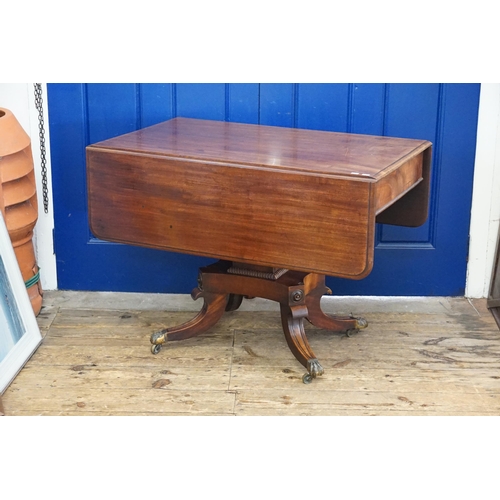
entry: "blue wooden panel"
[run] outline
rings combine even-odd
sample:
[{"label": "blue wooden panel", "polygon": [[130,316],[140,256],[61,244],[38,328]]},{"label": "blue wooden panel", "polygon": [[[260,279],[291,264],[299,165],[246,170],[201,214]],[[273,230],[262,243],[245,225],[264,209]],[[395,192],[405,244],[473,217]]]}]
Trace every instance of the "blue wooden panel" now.
[{"label": "blue wooden panel", "polygon": [[[55,148],[51,150],[52,170],[52,178],[55,208],[55,219],[62,218],[70,218],[72,213],[86,211],[86,182],[85,159],[85,148],[88,142],[87,133],[87,123],[85,111],[86,105],[85,89],[83,85],[69,84],[60,84],[56,86],[48,85],[48,102],[50,106],[49,119],[50,130],[54,132],[54,138],[52,142]],[[78,224],[74,226],[75,233],[81,228]],[[73,231],[66,237],[71,238],[76,236]]]},{"label": "blue wooden panel", "polygon": [[259,104],[260,116],[260,124],[274,126],[295,127],[295,101],[296,85],[292,84],[260,84],[260,100]]},{"label": "blue wooden panel", "polygon": [[227,104],[228,108],[228,113],[227,120],[233,122],[256,124],[259,124],[259,104],[260,88],[259,84],[228,84],[228,100]]},{"label": "blue wooden panel", "polygon": [[300,84],[298,88],[297,103],[298,101],[298,117],[297,126],[301,128],[342,132],[348,131],[349,112],[349,98],[350,86],[346,84]]},{"label": "blue wooden panel", "polygon": [[439,94],[440,84],[391,84],[387,86],[386,105],[386,119],[384,135],[390,136],[425,139],[432,141],[435,137],[438,109]]},{"label": "blue wooden panel", "polygon": [[446,84],[443,86],[442,129],[436,160],[440,163],[439,179],[436,183],[434,198],[439,201],[439,207],[435,219],[435,244],[441,253],[441,258],[434,269],[442,276],[450,276],[463,285],[457,290],[459,295],[464,293],[466,275],[470,211],[472,196],[473,168],[475,156],[475,144],[477,125],[477,114],[479,98],[479,85],[474,86],[463,84]]},{"label": "blue wooden panel", "polygon": [[385,108],[386,84],[353,84],[352,89],[351,120],[351,124],[349,132],[358,134],[377,135],[384,135]]},{"label": "blue wooden panel", "polygon": [[198,267],[209,263],[210,259],[98,241],[90,235],[87,218],[86,193],[85,148],[90,143],[144,127],[177,116],[351,132],[427,139],[433,142],[433,171],[430,221],[421,228],[401,228],[379,225],[374,270],[365,280],[357,281],[327,278],[327,283],[336,294],[373,295],[462,295],[464,290],[479,94],[479,84],[158,84],[50,84],[48,97],[55,221],[56,256],[60,289],[67,289],[187,293],[195,286]]},{"label": "blue wooden panel", "polygon": [[139,119],[138,110],[138,86],[135,84],[94,84],[86,87],[87,103],[88,135],[88,140],[93,143],[136,130],[142,125]]},{"label": "blue wooden panel", "polygon": [[156,124],[175,117],[175,85],[171,84],[140,84],[140,114],[142,126],[145,127]]},{"label": "blue wooden panel", "polygon": [[[441,106],[440,97],[440,84],[401,84],[401,85],[387,85],[386,102],[385,135],[429,140],[434,144],[438,143],[436,136],[438,122],[438,114]],[[434,212],[431,208],[431,216],[426,224],[418,228],[403,228],[387,225],[382,227],[379,236],[380,243],[386,246],[396,242],[400,246],[404,243],[412,244],[419,243],[430,244],[430,232],[433,222]],[[437,164],[433,163],[433,180],[435,183],[440,171],[436,169]]]},{"label": "blue wooden panel", "polygon": [[226,116],[226,84],[176,84],[176,116],[191,118],[218,120],[225,120]]}]

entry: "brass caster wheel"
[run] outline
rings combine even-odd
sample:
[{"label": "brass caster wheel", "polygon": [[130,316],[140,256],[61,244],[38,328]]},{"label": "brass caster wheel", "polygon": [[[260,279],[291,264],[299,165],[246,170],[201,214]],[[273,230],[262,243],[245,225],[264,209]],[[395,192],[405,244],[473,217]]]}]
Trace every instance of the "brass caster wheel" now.
[{"label": "brass caster wheel", "polygon": [[308,360],[307,365],[308,372],[302,377],[303,384],[310,384],[313,380],[319,376],[323,375],[324,371],[322,366],[316,358],[312,358]]},{"label": "brass caster wheel", "polygon": [[368,327],[368,323],[366,319],[359,317],[361,318],[356,318],[357,322],[357,328],[358,330],[367,328]]},{"label": "brass caster wheel", "polygon": [[161,349],[161,344],[155,344],[151,346],[151,353],[155,355],[159,353]]},{"label": "brass caster wheel", "polygon": [[359,332],[359,329],[350,329],[346,331],[346,335],[347,337],[351,337],[354,333],[355,334]]}]

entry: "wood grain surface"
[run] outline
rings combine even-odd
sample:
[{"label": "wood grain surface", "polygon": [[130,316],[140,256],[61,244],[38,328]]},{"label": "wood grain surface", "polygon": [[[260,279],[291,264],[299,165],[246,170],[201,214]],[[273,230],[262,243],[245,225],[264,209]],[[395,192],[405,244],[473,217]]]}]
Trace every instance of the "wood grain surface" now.
[{"label": "wood grain surface", "polygon": [[368,300],[344,305],[337,313],[364,313],[371,327],[351,337],[306,326],[312,348],[321,353],[325,374],[309,385],[302,384],[303,368],[288,350],[277,312],[235,312],[226,314],[214,328],[202,336],[170,344],[156,357],[149,352],[148,340],[152,330],[165,324],[175,325],[192,318],[192,312],[172,312],[156,310],[117,309],[111,293],[98,307],[88,308],[88,301],[69,303],[62,292],[61,299],[38,319],[45,336],[45,340],[2,396],[6,415],[373,415],[498,415],[500,411],[500,333],[483,300],[468,301],[463,298],[443,299],[443,306],[407,301],[400,305],[382,300],[376,307]]},{"label": "wood grain surface", "polygon": [[250,264],[280,267],[356,279],[364,278],[371,270],[373,263],[374,229],[377,215],[419,185],[423,186],[391,223],[414,225],[416,218],[421,225],[427,216],[430,143],[426,141],[284,128],[179,118],[87,147],[87,166],[90,227],[94,235],[101,239],[212,257]]},{"label": "wood grain surface", "polygon": [[351,177],[358,178],[378,179],[396,169],[410,158],[417,155],[430,145],[429,141],[422,140],[353,134],[228,122],[183,118],[179,117],[144,129],[94,144],[93,147],[210,162],[259,167],[269,169]]}]

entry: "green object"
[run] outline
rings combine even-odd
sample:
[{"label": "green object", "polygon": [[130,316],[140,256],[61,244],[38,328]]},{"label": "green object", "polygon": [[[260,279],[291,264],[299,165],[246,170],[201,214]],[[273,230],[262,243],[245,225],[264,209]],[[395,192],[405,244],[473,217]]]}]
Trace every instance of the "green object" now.
[{"label": "green object", "polygon": [[40,270],[38,270],[38,271],[33,277],[26,281],[25,280],[25,285],[27,289],[36,284],[40,279]]}]

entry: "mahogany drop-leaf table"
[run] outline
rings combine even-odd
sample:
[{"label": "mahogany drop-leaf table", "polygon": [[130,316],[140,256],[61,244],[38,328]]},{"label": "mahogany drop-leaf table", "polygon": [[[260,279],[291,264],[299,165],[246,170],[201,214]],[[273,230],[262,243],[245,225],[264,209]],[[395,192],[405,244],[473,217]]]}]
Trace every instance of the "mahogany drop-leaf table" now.
[{"label": "mahogany drop-leaf table", "polygon": [[213,326],[226,311],[237,309],[244,298],[262,297],[279,302],[284,333],[292,354],[308,370],[303,379],[306,384],[324,372],[310,346],[303,327],[304,318],[321,329],[347,332],[367,327],[367,322],[361,318],[330,316],[321,311],[320,300],[325,293],[331,293],[325,285],[325,275],[354,279],[366,277],[373,267],[375,222],[414,227],[422,225],[428,217],[431,142],[421,140],[297,129],[183,118],[176,118],[165,122],[91,145],[87,147],[87,172],[90,228],[95,236],[104,240],[211,257],[219,261],[199,270],[198,285],[192,292],[193,299],[203,298],[204,304],[199,314],[189,322],[151,334],[152,351],[155,355],[166,341],[186,339],[200,334]]}]

